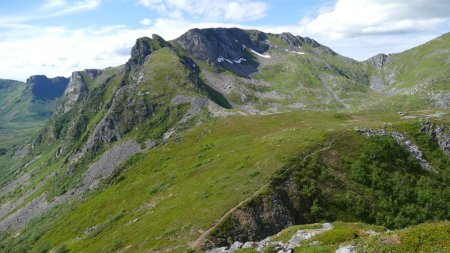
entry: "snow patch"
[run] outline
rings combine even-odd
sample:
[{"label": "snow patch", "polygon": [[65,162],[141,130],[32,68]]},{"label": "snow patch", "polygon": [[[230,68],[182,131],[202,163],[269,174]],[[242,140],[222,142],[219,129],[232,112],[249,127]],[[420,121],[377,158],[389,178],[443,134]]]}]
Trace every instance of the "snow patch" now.
[{"label": "snow patch", "polygon": [[269,55],[264,55],[259,53],[252,49],[250,49],[251,52],[261,57],[266,58],[271,58],[271,56]]},{"label": "snow patch", "polygon": [[302,55],[306,54],[304,52],[292,51],[290,52],[297,54]]},{"label": "snow patch", "polygon": [[218,62],[220,63],[225,61],[231,64],[233,64],[233,62],[236,63],[240,64],[242,61],[246,61],[246,59],[245,58],[241,58],[237,60],[235,60],[233,61],[228,59],[221,56],[222,57],[218,57],[217,59],[217,63]]},{"label": "snow patch", "polygon": [[217,60],[217,62],[221,63],[222,62],[226,61],[230,63],[231,64],[232,64],[234,63],[230,60],[221,56],[222,57],[218,57]]}]

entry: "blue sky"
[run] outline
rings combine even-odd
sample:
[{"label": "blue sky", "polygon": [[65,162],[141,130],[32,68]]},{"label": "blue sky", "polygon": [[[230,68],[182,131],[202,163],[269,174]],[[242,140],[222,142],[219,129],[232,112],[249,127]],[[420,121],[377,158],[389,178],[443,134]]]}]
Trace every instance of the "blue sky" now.
[{"label": "blue sky", "polygon": [[425,42],[442,34],[450,31],[450,0],[271,0],[96,0],[43,0],[37,1],[23,0],[21,1],[3,1],[0,7],[0,78],[6,78],[22,80],[33,74],[60,75],[68,76],[74,71],[89,68],[102,68],[123,64],[128,58],[130,49],[138,37],[151,36],[154,32],[168,39],[174,39],[190,28],[199,27],[236,27],[256,29],[275,33],[290,32],[296,35],[311,37],[330,47],[339,53],[358,60],[363,60],[380,52],[389,53],[399,52]]}]

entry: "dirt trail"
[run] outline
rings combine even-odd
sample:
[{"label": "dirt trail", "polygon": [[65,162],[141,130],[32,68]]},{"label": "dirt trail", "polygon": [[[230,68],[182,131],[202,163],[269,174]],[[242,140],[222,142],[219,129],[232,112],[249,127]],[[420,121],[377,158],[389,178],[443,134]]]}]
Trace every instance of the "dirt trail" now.
[{"label": "dirt trail", "polygon": [[[214,229],[232,213],[237,209],[255,197],[265,189],[269,184],[270,183],[266,183],[256,191],[250,196],[240,202],[235,206],[228,211],[211,227],[205,231],[194,241],[188,244],[193,248],[198,250],[200,247],[203,242],[213,229]],[[300,163],[304,162],[307,158],[311,157],[311,156],[329,149],[333,143],[333,142],[347,134],[348,133],[345,133],[336,137],[335,137],[329,141],[326,147],[317,150],[313,152],[308,154],[302,159]]]}]

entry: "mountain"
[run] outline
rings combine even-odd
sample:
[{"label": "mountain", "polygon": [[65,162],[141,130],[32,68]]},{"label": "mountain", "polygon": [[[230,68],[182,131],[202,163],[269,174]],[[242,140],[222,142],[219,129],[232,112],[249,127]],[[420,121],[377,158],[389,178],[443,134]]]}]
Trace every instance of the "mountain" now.
[{"label": "mountain", "polygon": [[14,164],[18,161],[14,157],[18,158],[25,155],[29,147],[21,145],[38,131],[52,115],[56,105],[56,101],[62,94],[66,87],[69,80],[63,77],[49,78],[42,76],[32,76],[24,83],[17,81],[0,79],[0,170],[5,180],[18,175]]},{"label": "mountain", "polygon": [[31,90],[33,97],[38,100],[54,100],[59,98],[63,93],[70,79],[64,77],[60,77],[50,78],[50,79],[43,75],[35,75],[27,79],[26,84],[31,86]]},{"label": "mountain", "polygon": [[[123,65],[102,70],[90,69],[73,73],[51,117],[34,137],[24,143],[30,149],[10,174],[1,181],[0,202],[0,248],[6,252],[29,252],[176,251],[180,252],[229,246],[236,241],[261,240],[292,225],[328,221],[362,221],[395,229],[432,220],[449,219],[447,203],[450,161],[448,150],[450,142],[448,108],[444,98],[448,88],[448,63],[438,62],[429,70],[430,64],[449,56],[448,36],[444,36],[417,48],[395,55],[379,55],[362,63],[343,56],[312,39],[286,33],[274,34],[251,30],[213,28],[191,30],[171,42],[157,35],[138,39],[132,49],[130,59]],[[415,92],[417,83],[408,83],[406,74],[415,75],[417,70],[422,72],[412,80],[429,80],[426,87]],[[39,87],[61,92],[55,82],[46,81]],[[56,95],[43,92],[39,96],[46,101]],[[423,59],[410,65],[405,59]],[[39,78],[29,78],[34,84]]]}]

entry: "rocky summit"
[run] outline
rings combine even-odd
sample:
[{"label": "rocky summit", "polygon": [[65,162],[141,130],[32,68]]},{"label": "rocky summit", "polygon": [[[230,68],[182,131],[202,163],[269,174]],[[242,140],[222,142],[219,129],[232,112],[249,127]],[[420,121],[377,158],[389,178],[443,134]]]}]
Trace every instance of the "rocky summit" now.
[{"label": "rocky summit", "polygon": [[[158,35],[136,39],[129,58],[123,65],[102,69],[89,69],[73,72],[70,78],[33,76],[25,83],[0,79],[0,252],[198,252],[338,252],[381,251],[407,252],[413,244],[411,235],[429,239],[414,250],[439,252],[450,247],[448,238],[450,163],[450,81],[449,77],[450,35],[445,34],[425,44],[397,54],[380,54],[364,61],[357,61],[341,55],[313,39],[287,33],[275,34],[235,28],[191,29],[176,39],[168,41]],[[427,232],[434,229],[437,236],[433,237]]]},{"label": "rocky summit", "polygon": [[62,77],[48,78],[43,75],[36,75],[28,78],[26,82],[27,85],[31,86],[33,97],[39,100],[54,100],[59,98],[63,93],[69,81],[69,78]]}]

